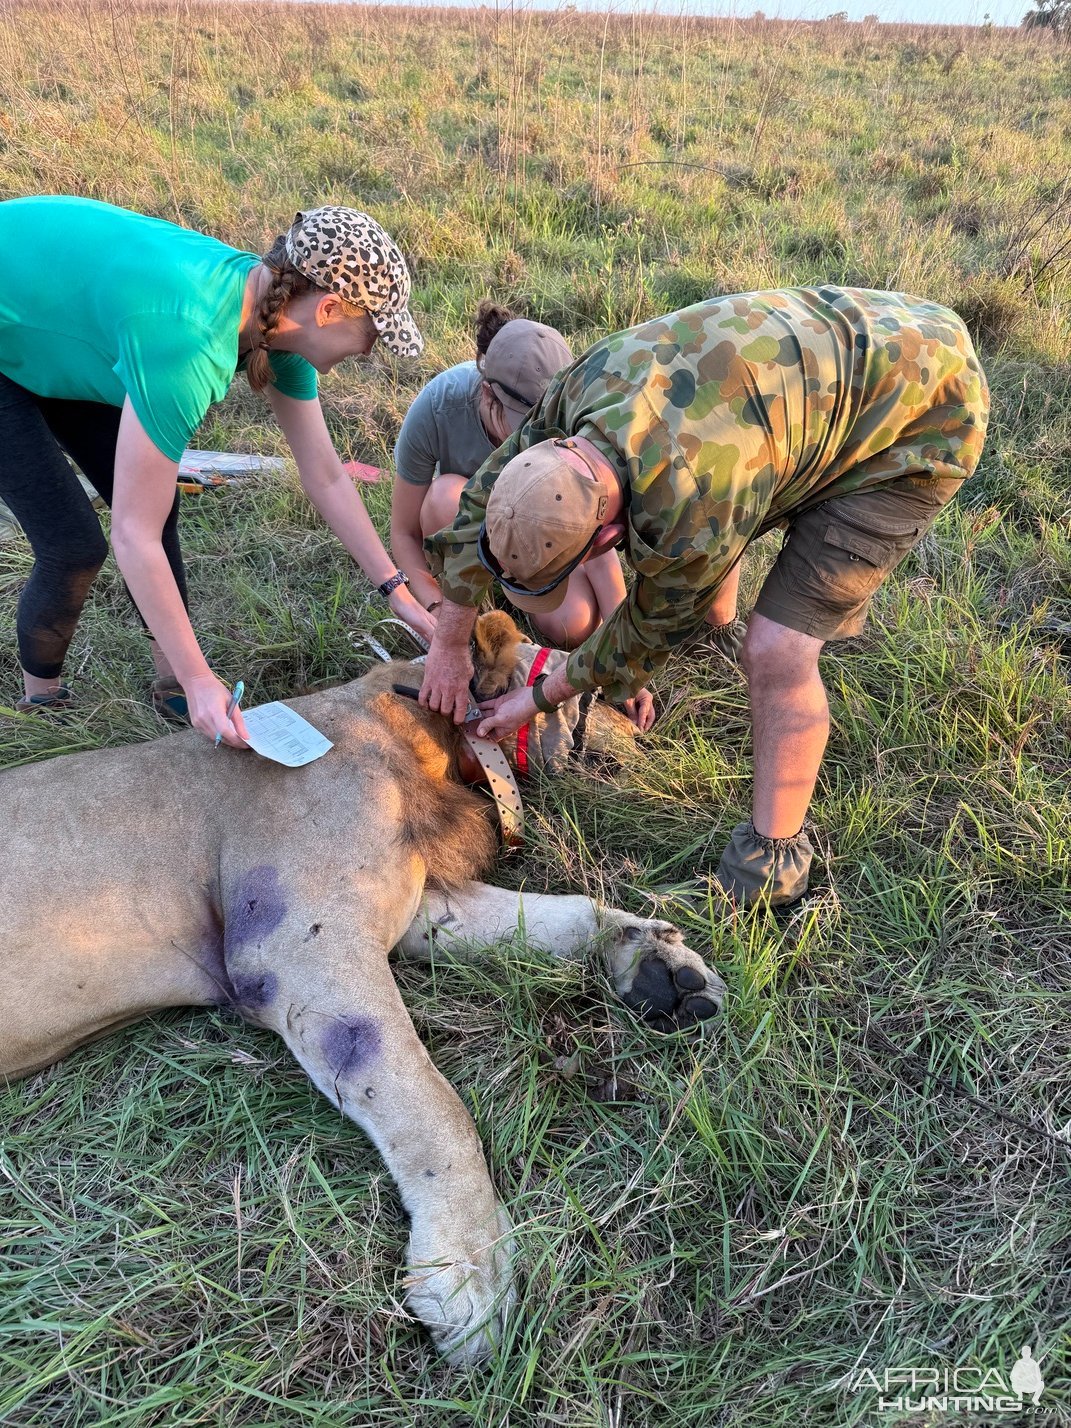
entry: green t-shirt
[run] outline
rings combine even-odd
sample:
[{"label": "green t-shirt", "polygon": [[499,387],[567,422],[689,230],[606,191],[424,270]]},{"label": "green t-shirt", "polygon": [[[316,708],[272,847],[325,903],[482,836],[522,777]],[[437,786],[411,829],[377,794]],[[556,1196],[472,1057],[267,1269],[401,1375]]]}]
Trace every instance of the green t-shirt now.
[{"label": "green t-shirt", "polygon": [[[127,397],[151,440],[168,458],[178,461],[209,407],[223,398],[236,372],[240,315],[246,278],[259,259],[197,232],[95,201],[68,197],[33,197],[0,202],[0,250],[8,255],[8,278],[0,289],[0,373],[39,396],[122,405]],[[285,395],[307,400],[317,396],[316,370],[298,354],[277,352],[269,357],[276,388]]]}]

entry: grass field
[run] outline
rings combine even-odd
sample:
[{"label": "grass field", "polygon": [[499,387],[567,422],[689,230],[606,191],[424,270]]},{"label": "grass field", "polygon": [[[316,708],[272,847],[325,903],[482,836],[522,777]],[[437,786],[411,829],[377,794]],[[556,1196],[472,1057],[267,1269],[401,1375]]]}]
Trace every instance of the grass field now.
[{"label": "grass field", "polygon": [[[1045,36],[988,30],[242,4],[111,2],[0,8],[0,195],[68,191],[126,203],[259,250],[300,208],[331,200],[370,208],[410,255],[429,344],[420,362],[344,367],[325,383],[325,405],[344,454],[385,463],[407,401],[435,371],[470,355],[469,315],[486,292],[563,328],[577,351],[602,332],[716,292],[821,280],[916,291],[958,307],[974,330],[994,394],[992,431],[979,474],[878,597],[867,633],[824,658],[834,728],[813,811],[822,851],[811,900],[785,923],[759,915],[726,927],[675,902],[671,890],[711,867],[748,801],[747,691],[736,669],[676,657],[656,685],[664,709],[646,764],[616,784],[580,775],[532,793],[532,845],[497,875],[511,885],[596,892],[624,907],[674,916],[726,976],[732,999],[717,1032],[696,1045],[646,1032],[617,1004],[599,967],[571,971],[508,948],[473,966],[399,967],[400,987],[431,1052],[473,1111],[500,1192],[520,1227],[522,1303],[498,1359],[472,1375],[449,1373],[400,1306],[399,1266],[407,1231],[397,1194],[367,1141],[316,1094],[278,1042],[222,1015],[182,1013],[140,1024],[4,1092],[0,1156],[0,1422],[13,1425],[380,1425],[623,1428],[1071,1421],[1071,1045],[1071,693],[1071,53]],[[250,703],[363,672],[350,637],[386,614],[289,481],[267,481],[186,502],[183,522],[196,628],[217,671],[246,681]],[[71,651],[82,715],[61,729],[0,714],[0,766],[164,734],[146,705],[146,652],[109,561]],[[858,1377],[904,1366],[1009,1370],[1029,1342],[1048,1382],[1037,1414],[884,1411]],[[198,435],[201,446],[281,451],[263,404],[238,385]],[[0,688],[15,696],[14,605],[31,560],[22,541],[0,546]],[[748,565],[750,600],[773,550]],[[367,492],[384,530],[389,491]],[[95,276],[69,273],[73,301]]]}]

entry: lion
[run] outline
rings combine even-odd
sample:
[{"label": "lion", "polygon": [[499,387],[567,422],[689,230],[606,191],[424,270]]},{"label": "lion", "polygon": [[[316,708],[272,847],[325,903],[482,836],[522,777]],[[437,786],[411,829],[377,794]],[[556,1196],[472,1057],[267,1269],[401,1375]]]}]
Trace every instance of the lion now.
[{"label": "lion", "polygon": [[[387,961],[392,949],[424,959],[437,940],[475,949],[522,930],[529,944],[566,958],[601,949],[618,995],[661,1028],[693,1026],[719,1011],[726,988],[671,924],[598,905],[587,897],[510,893],[477,880],[495,861],[497,845],[491,801],[462,782],[462,731],[394,690],[420,684],[419,662],[382,664],[360,679],[288,702],[335,744],[329,755],[296,771],[184,732],[137,745],[46,760],[0,774],[0,819],[8,834],[0,931],[6,1011],[0,1045],[0,1075],[17,1079],[48,1066],[91,1040],[167,1007],[222,1006],[281,1037],[317,1088],[370,1137],[394,1176],[410,1219],[406,1300],[449,1362],[472,1364],[492,1352],[511,1301],[511,1223],[496,1197],[475,1128],[459,1097],[433,1066],[400,999]],[[632,726],[612,709],[573,702],[532,729],[532,753],[551,772],[583,729],[590,747],[621,750]],[[475,649],[481,698],[524,683],[536,653],[505,615],[480,620]],[[167,839],[159,837],[161,808],[168,810]]]}]

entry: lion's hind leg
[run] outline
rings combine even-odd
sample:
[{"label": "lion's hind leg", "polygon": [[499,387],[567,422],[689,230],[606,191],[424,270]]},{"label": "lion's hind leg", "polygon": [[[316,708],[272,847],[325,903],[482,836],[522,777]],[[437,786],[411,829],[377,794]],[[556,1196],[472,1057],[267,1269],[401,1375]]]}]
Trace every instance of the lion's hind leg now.
[{"label": "lion's hind leg", "polygon": [[433,1065],[400,998],[389,969],[383,919],[356,907],[353,896],[294,896],[290,889],[263,877],[252,898],[248,881],[232,899],[232,918],[227,927],[226,960],[237,1009],[251,1022],[277,1031],[319,1090],[372,1139],[397,1183],[411,1222],[406,1298],[448,1360],[458,1363],[478,1362],[494,1349],[510,1299],[510,1225],[496,1198],[475,1127],[457,1095]]}]

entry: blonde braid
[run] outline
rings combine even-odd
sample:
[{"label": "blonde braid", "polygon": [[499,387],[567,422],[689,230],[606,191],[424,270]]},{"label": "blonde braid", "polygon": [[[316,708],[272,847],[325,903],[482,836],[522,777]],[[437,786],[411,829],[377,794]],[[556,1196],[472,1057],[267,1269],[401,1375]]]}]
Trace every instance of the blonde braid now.
[{"label": "blonde braid", "polygon": [[251,389],[260,392],[272,381],[272,373],[268,355],[270,343],[280,319],[292,297],[298,296],[316,286],[292,265],[286,255],[284,240],[280,235],[261,261],[271,270],[272,277],[258,304],[254,318],[260,341],[247,358],[246,373]]}]

